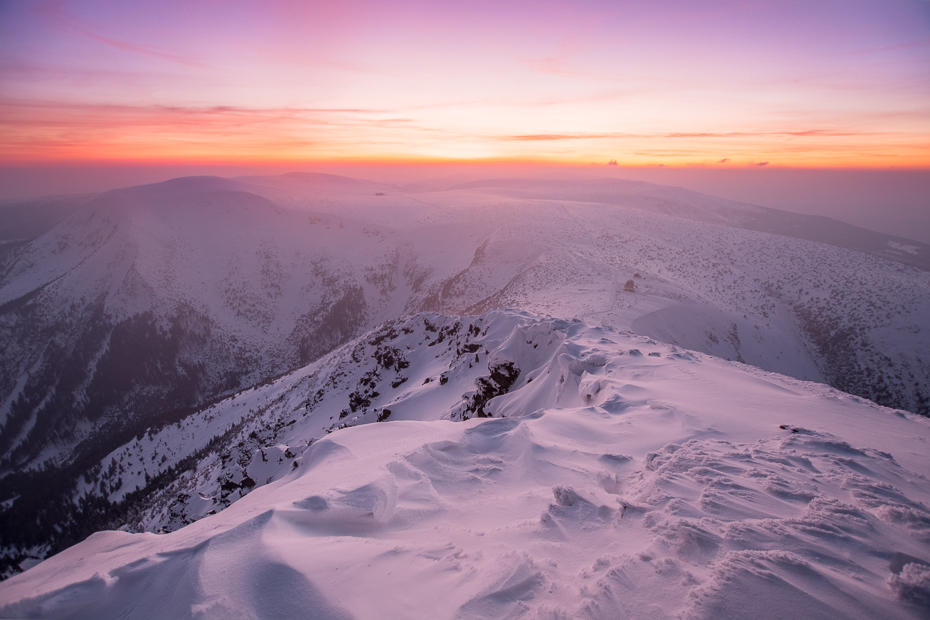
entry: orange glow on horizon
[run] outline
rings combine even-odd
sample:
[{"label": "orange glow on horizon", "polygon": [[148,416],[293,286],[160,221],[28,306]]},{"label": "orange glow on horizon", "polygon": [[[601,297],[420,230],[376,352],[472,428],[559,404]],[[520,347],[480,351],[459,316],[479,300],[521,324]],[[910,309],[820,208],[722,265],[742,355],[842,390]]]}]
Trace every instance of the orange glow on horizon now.
[{"label": "orange glow on horizon", "polygon": [[12,3],[0,21],[0,164],[263,165],[522,165],[583,167],[617,161],[617,167],[930,168],[930,3],[909,0],[891,5],[870,0],[825,0],[815,3],[668,0],[662,7],[624,0],[569,5],[525,2],[453,4],[397,0],[351,0],[339,7],[311,0],[217,6],[168,0],[156,7],[105,0]]},{"label": "orange glow on horizon", "polygon": [[304,165],[332,162],[389,165],[524,163],[534,165],[587,166],[616,161],[619,167],[742,167],[763,166],[801,168],[930,168],[930,150],[923,132],[887,131],[843,131],[765,126],[755,130],[734,131],[607,133],[596,134],[506,133],[502,122],[481,132],[428,126],[426,122],[401,122],[378,110],[302,109],[183,108],[164,106],[85,105],[0,100],[0,164],[41,163],[235,164]]},{"label": "orange glow on horizon", "polygon": [[146,157],[98,157],[85,154],[80,157],[49,157],[41,159],[0,159],[0,166],[9,168],[64,167],[190,167],[219,166],[297,170],[322,167],[369,168],[424,168],[483,167],[525,169],[558,169],[597,170],[608,173],[612,170],[684,169],[701,170],[753,170],[764,169],[799,170],[899,170],[930,171],[930,157],[898,158],[892,163],[883,157],[847,157],[841,160],[808,156],[802,161],[785,159],[782,163],[767,160],[741,163],[733,161],[723,164],[696,162],[652,163],[637,161],[625,162],[621,160],[615,165],[605,163],[605,158],[572,160],[551,158],[483,158],[461,159],[433,157],[385,157],[381,158],[347,157],[342,158],[232,157],[203,156],[198,158]]}]

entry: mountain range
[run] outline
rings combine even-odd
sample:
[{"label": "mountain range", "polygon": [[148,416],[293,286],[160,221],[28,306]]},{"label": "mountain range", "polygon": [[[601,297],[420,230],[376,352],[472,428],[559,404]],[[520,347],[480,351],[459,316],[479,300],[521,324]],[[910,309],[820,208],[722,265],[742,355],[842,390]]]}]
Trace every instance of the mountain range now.
[{"label": "mountain range", "polygon": [[[312,480],[344,491],[349,479],[309,464],[365,457],[352,476],[386,470],[391,481],[362,492],[293,499],[308,528],[340,537],[374,530],[412,533],[439,513],[472,520],[464,498],[507,478],[496,499],[526,483],[541,498],[534,467],[503,468],[529,451],[556,465],[550,505],[527,540],[593,528],[615,536],[621,514],[631,515],[665,551],[670,578],[657,569],[649,587],[664,587],[691,571],[694,581],[676,600],[694,616],[725,609],[724,584],[742,583],[744,564],[764,566],[790,585],[809,569],[823,577],[826,591],[793,590],[821,601],[825,617],[881,609],[890,599],[920,606],[922,577],[900,576],[861,591],[838,583],[819,547],[793,542],[780,529],[769,542],[737,545],[719,528],[698,534],[686,523],[659,532],[656,518],[723,519],[728,523],[801,518],[795,506],[852,505],[878,534],[844,533],[856,539],[846,569],[878,575],[878,562],[927,544],[926,469],[920,458],[929,407],[930,246],[830,221],[742,204],[676,188],[616,180],[566,181],[495,180],[448,186],[399,186],[326,175],[294,174],[277,177],[197,177],[53,201],[32,224],[6,230],[0,265],[0,525],[6,576],[103,529],[166,533],[196,549],[214,539],[195,524],[215,521],[223,531],[246,527],[263,501],[278,505]],[[134,562],[160,584],[178,563],[159,560],[166,552],[189,570],[209,556],[133,541],[117,563],[84,582],[42,578],[47,596],[13,597],[40,566],[0,588],[6,614],[63,613],[56,600],[81,600],[85,616],[102,599],[114,615],[133,598]],[[609,586],[583,614],[550,590],[570,577],[515,548],[512,565],[524,584],[506,596],[476,583],[452,616],[493,617],[544,604],[569,614],[616,618],[617,585],[629,577],[641,593],[645,577],[625,546],[600,580]],[[381,432],[410,456],[487,435],[487,446],[454,448],[439,469],[405,470],[377,445]],[[596,456],[604,471],[568,464],[567,445],[595,455],[600,424],[635,431],[635,449]],[[670,549],[669,537],[713,538],[715,574],[696,575],[695,558]],[[869,490],[842,481],[812,482],[816,463],[860,471]],[[756,451],[763,462],[792,461],[792,471],[719,464]],[[360,608],[334,605],[327,588],[313,587],[334,617],[371,615]],[[305,569],[275,559],[268,573],[318,583]],[[663,479],[650,464],[672,459],[684,445],[689,461]],[[678,475],[693,480],[680,505],[654,489],[674,487]],[[124,544],[116,534],[86,541],[104,557]],[[496,516],[498,528],[527,519],[519,501]],[[506,439],[549,427],[550,443]],[[695,470],[706,467],[739,480],[720,486]],[[772,551],[781,545],[798,558],[727,554]],[[256,529],[280,527],[277,508]],[[578,485],[613,475],[591,492]],[[610,369],[628,378],[603,381]],[[716,602],[693,606],[695,596]]]}]

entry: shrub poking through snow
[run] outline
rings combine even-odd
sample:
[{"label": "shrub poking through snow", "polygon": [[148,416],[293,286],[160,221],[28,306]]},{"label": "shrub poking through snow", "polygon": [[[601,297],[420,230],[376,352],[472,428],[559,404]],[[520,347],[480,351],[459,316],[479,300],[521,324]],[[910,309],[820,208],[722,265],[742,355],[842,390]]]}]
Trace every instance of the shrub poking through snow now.
[{"label": "shrub poking through snow", "polygon": [[469,419],[471,412],[477,417],[490,417],[485,408],[486,404],[493,398],[507,393],[516,382],[520,375],[520,369],[516,368],[513,362],[506,361],[496,364],[489,364],[490,375],[486,377],[479,377],[475,382],[477,389],[468,402],[462,414],[462,419]]}]

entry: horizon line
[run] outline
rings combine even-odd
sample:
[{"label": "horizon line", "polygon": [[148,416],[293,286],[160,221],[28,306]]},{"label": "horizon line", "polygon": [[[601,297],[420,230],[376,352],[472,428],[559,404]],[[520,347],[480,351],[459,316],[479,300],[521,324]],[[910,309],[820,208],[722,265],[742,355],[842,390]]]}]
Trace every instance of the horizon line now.
[{"label": "horizon line", "polygon": [[605,161],[514,158],[348,158],[294,159],[290,158],[253,160],[247,159],[193,159],[189,160],[167,159],[56,159],[0,161],[0,168],[128,168],[165,167],[189,168],[212,167],[247,168],[368,167],[400,168],[409,167],[503,167],[526,168],[560,168],[578,170],[659,170],[664,169],[683,170],[742,171],[768,169],[789,170],[858,170],[930,172],[930,162],[924,165],[906,164],[880,165],[872,162],[854,163],[785,163],[773,161],[669,163],[624,163],[614,159]]}]

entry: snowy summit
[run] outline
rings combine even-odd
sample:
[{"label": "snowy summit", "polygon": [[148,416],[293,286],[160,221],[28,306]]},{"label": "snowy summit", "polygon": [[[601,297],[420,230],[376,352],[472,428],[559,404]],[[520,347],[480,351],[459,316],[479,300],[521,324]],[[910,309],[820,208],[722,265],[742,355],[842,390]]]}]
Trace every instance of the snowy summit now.
[{"label": "snowy summit", "polygon": [[[2,617],[137,618],[413,618],[922,618],[930,601],[930,493],[926,447],[930,421],[832,390],[608,328],[514,312],[494,312],[471,318],[420,315],[380,327],[293,374],[217,405],[185,428],[193,435],[220,419],[234,429],[174,492],[186,501],[151,506],[149,524],[170,518],[171,510],[187,510],[190,524],[169,534],[102,532],[0,585]],[[139,441],[142,457],[178,426]]]}]

